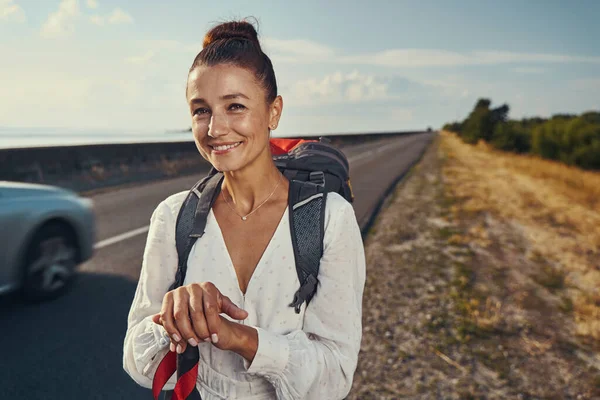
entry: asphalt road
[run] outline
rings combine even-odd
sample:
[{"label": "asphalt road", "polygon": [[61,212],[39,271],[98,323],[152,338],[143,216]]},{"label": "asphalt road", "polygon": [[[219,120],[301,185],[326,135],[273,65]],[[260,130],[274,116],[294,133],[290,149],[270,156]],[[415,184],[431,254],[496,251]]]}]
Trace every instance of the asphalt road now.
[{"label": "asphalt road", "polygon": [[[76,282],[68,293],[56,300],[39,305],[26,305],[9,296],[0,299],[1,342],[3,346],[0,356],[0,399],[109,399],[113,400],[152,399],[151,392],[136,385],[122,369],[122,346],[126,328],[126,319],[138,279],[149,220],[152,212],[161,201],[170,195],[190,188],[206,172],[202,171],[197,175],[126,187],[93,195],[98,224],[98,238],[95,255],[90,261],[82,265]],[[367,224],[370,216],[389,186],[416,161],[432,138],[432,133],[392,138],[344,148],[351,165],[351,178],[355,194],[355,212],[362,228]]]}]

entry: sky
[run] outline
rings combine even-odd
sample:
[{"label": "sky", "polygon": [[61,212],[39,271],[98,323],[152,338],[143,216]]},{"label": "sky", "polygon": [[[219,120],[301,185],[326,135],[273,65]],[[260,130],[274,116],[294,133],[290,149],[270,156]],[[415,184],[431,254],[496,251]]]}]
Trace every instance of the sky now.
[{"label": "sky", "polygon": [[0,127],[47,127],[80,129],[167,130],[188,128],[191,122],[184,93],[188,69],[201,46],[205,32],[219,22],[252,16],[257,19],[262,48],[272,59],[284,105],[282,118],[275,134],[282,136],[412,130],[441,127],[444,123],[465,118],[480,97],[490,98],[493,106],[508,103],[511,118],[600,110],[600,1],[553,1],[424,0],[416,1],[329,1],[307,0],[300,2],[249,1],[81,0],[0,0]]}]

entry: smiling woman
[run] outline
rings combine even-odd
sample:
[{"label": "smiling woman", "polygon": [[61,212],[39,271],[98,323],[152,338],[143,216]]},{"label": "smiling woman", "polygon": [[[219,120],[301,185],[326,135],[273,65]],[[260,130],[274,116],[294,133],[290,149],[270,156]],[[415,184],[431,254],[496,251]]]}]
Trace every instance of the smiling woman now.
[{"label": "smiling woman", "polygon": [[239,171],[241,166],[254,167],[253,162],[269,161],[270,157],[268,142],[270,129],[276,129],[282,110],[283,104],[281,96],[276,96],[272,102],[265,102],[264,90],[258,81],[254,72],[231,64],[221,64],[213,66],[200,65],[191,70],[188,80],[187,93],[192,119],[192,129],[199,152],[220,171]]},{"label": "smiling woman", "polygon": [[[160,203],[152,215],[138,286],[130,311],[124,346],[123,368],[140,385],[153,388],[155,397],[165,388],[169,399],[343,399],[351,387],[361,341],[362,296],[365,280],[365,259],[361,235],[352,205],[337,192],[319,193],[290,207],[290,191],[297,184],[285,178],[275,165],[271,151],[270,132],[277,127],[283,108],[271,62],[262,50],[254,26],[246,21],[233,21],[216,26],[205,37],[203,49],[195,59],[189,72],[186,91],[194,139],[199,152],[222,175],[210,204],[204,232],[191,247],[184,279],[176,276],[178,255],[175,237],[178,216],[188,192],[176,193]],[[298,275],[294,245],[298,227],[293,223],[297,208],[309,210],[320,195],[324,206],[317,211],[322,218],[309,219],[303,230],[322,232],[322,255],[318,260],[318,290],[301,302],[293,293],[304,296]],[[177,356],[177,376],[171,376],[175,352]]]}]

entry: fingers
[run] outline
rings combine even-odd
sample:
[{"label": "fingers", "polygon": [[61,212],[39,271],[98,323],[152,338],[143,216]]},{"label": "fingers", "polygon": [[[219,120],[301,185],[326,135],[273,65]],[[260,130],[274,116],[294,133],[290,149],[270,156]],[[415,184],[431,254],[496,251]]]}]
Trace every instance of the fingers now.
[{"label": "fingers", "polygon": [[175,320],[173,311],[174,303],[174,292],[172,291],[166,294],[163,300],[162,308],[159,317],[159,321],[169,335],[172,341],[171,346],[171,351],[178,350],[175,343],[179,344],[181,340],[182,336],[177,327]]},{"label": "fingers", "polygon": [[191,323],[189,309],[190,295],[186,287],[175,289],[173,297],[174,299],[173,313],[177,329],[181,333],[180,340],[176,340],[178,343],[176,349],[178,353],[183,352],[189,343],[191,346],[197,346],[198,340]]},{"label": "fingers", "polygon": [[203,287],[204,293],[203,300],[204,314],[209,332],[211,333],[211,340],[213,344],[218,343],[218,335],[221,322],[220,316],[221,310],[219,298],[223,298],[221,294],[213,284],[205,284]]},{"label": "fingers", "polygon": [[192,284],[179,288],[167,293],[163,301],[163,305],[160,313],[151,317],[154,322],[163,326],[171,338],[171,350],[180,353],[186,350],[187,345],[196,346],[203,340],[215,344],[219,342],[219,332],[223,322],[220,314],[224,313],[236,320],[242,320],[248,318],[248,313],[234,304],[227,296],[223,296],[213,283],[206,282],[201,284]]},{"label": "fingers", "polygon": [[232,318],[236,320],[245,320],[248,316],[248,312],[240,308],[236,305],[226,296],[221,296],[221,304],[220,308],[221,312],[226,314]]},{"label": "fingers", "polygon": [[190,303],[189,312],[192,325],[193,329],[200,341],[210,341],[210,334],[204,314],[203,293],[200,289],[199,291],[193,291],[190,297]]}]

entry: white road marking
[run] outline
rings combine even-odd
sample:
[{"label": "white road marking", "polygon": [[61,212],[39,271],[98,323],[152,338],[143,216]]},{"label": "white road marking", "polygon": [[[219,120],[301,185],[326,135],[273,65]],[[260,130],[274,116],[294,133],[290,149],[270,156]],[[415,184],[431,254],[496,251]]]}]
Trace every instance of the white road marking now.
[{"label": "white road marking", "polygon": [[95,244],[94,248],[97,250],[136,236],[145,233],[149,231],[149,225],[144,227],[140,228],[118,235],[101,241]]},{"label": "white road marking", "polygon": [[370,150],[372,151],[368,151],[362,154],[355,155],[355,156],[348,158],[349,163],[354,163],[358,161],[359,160],[369,157],[373,155],[374,151]]},{"label": "white road marking", "polygon": [[[131,238],[149,232],[149,226],[150,225],[143,227],[121,234],[115,236],[101,241],[94,245],[94,249],[98,250],[103,248]],[[366,158],[368,158],[395,147],[386,147],[382,146],[382,147],[376,150],[371,150],[361,154],[356,155],[352,157],[348,158],[349,163],[355,163]],[[403,145],[407,145],[404,142]]]}]

